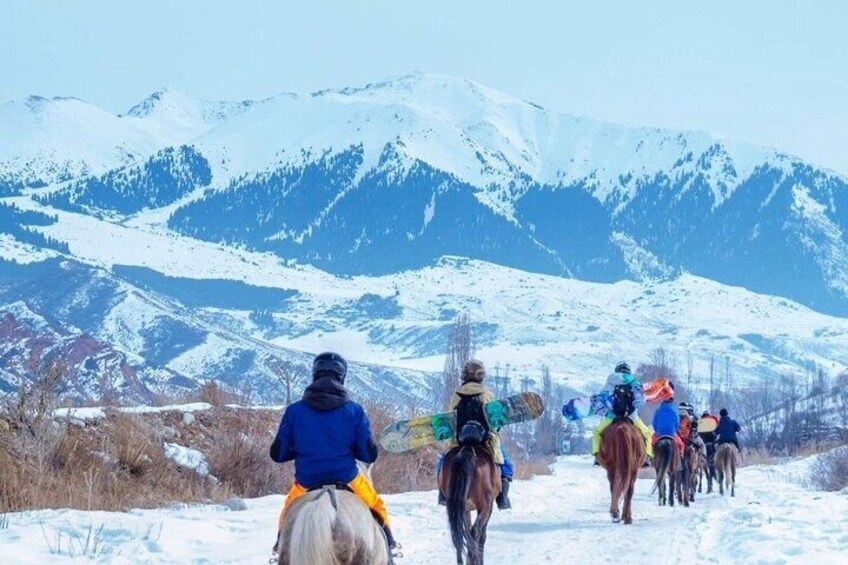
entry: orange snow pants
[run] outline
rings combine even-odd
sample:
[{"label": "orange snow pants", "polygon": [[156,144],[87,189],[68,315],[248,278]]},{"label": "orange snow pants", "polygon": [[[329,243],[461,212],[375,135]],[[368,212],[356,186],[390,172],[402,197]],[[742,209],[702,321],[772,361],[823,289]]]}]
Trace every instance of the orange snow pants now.
[{"label": "orange snow pants", "polygon": [[[374,513],[378,516],[380,520],[385,526],[389,527],[389,517],[384,502],[373,486],[363,474],[359,473],[355,479],[347,484],[351,489],[366,505]],[[307,493],[309,490],[295,482],[288,494],[279,518],[278,527],[282,530],[286,512],[293,501]]]}]

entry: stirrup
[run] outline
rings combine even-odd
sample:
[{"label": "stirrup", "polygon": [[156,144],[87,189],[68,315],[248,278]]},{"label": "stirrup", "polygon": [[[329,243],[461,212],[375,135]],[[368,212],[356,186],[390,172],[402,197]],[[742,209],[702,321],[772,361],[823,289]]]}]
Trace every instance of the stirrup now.
[{"label": "stirrup", "polygon": [[390,556],[392,560],[397,559],[402,559],[404,556],[402,551],[402,547],[400,543],[396,541],[394,546],[390,548]]}]

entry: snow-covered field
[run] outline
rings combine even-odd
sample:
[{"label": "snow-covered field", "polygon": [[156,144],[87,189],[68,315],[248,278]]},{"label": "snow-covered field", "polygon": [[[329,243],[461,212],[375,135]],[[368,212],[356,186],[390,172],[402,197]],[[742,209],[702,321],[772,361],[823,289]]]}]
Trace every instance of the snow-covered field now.
[{"label": "snow-covered field", "polygon": [[[516,483],[513,488],[514,511],[496,513],[490,525],[487,554],[489,564],[586,563],[673,564],[680,563],[844,563],[848,550],[848,494],[808,491],[796,484],[797,477],[805,471],[807,460],[784,465],[743,468],[738,475],[737,498],[703,495],[689,508],[659,508],[651,492],[652,480],[639,480],[634,501],[634,526],[613,525],[608,518],[608,486],[603,473],[586,457],[566,457],[556,462],[554,475]],[[90,558],[51,554],[51,547],[81,547],[90,529],[96,532],[102,525],[100,553],[93,562],[129,563],[265,563],[283,496],[272,496],[247,501],[247,511],[233,512],[222,506],[196,506],[118,513],[51,510],[8,515],[8,527],[0,530],[0,553],[15,563],[92,562]],[[441,565],[454,562],[443,509],[435,505],[435,492],[399,494],[385,497],[405,553],[400,565]]]}]

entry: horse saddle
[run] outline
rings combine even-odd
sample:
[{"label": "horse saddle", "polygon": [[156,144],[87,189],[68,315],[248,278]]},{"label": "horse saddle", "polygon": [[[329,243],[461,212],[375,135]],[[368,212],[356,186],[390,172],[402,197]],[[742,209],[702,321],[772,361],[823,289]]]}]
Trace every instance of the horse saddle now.
[{"label": "horse saddle", "polygon": [[355,494],[352,488],[347,484],[342,482],[330,481],[319,483],[307,489],[310,492],[324,489],[328,487],[332,487],[336,490],[344,490]]}]

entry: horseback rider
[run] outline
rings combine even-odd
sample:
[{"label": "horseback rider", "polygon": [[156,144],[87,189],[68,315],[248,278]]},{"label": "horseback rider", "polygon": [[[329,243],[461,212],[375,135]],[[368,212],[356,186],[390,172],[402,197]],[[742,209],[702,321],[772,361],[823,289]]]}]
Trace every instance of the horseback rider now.
[{"label": "horseback rider", "polygon": [[740,446],[738,441],[737,434],[742,431],[740,425],[730,417],[727,409],[723,407],[720,411],[720,419],[719,424],[716,430],[717,440],[717,445],[731,443],[735,445],[737,449],[741,452]]},{"label": "horseback rider", "polygon": [[667,399],[662,401],[655,413],[652,422],[652,427],[654,428],[653,445],[661,438],[666,437],[673,439],[682,458],[685,450],[685,446],[679,434],[681,423],[680,413],[674,403],[673,391],[674,387],[673,382],[668,382],[673,394]]},{"label": "horseback rider", "polygon": [[689,402],[681,402],[679,408],[681,423],[679,435],[685,444],[691,445],[702,453],[706,458],[707,454],[706,445],[697,433],[698,425],[698,420],[696,416],[694,407]]},{"label": "horseback rider", "polygon": [[350,400],[350,393],[344,386],[348,366],[344,358],[335,353],[323,353],[315,357],[312,368],[313,382],[305,389],[302,399],[292,404],[285,410],[275,439],[270,449],[270,458],[279,463],[295,460],[295,482],[288,494],[279,519],[278,539],[273,552],[279,551],[279,533],[283,528],[286,511],[294,500],[314,489],[329,485],[343,485],[359,497],[368,507],[383,528],[390,551],[399,547],[392,533],[388,515],[384,502],[368,479],[357,467],[356,460],[369,464],[375,462],[378,455],[378,448],[371,435],[370,422],[362,406]]},{"label": "horseback rider", "polygon": [[707,429],[712,428],[712,431],[705,431],[703,432],[699,430],[698,435],[704,443],[706,448],[707,462],[709,477],[707,493],[712,492],[712,477],[716,476],[715,463],[715,455],[717,435],[716,430],[718,426],[719,420],[707,410],[702,413],[701,422],[710,421],[714,424]]},{"label": "horseback rider", "polygon": [[[487,444],[494,463],[499,466],[501,473],[501,491],[495,500],[499,510],[511,509],[511,502],[509,498],[509,488],[514,476],[513,466],[501,444],[498,430],[489,429],[487,422],[478,420],[486,420],[482,408],[487,403],[496,399],[494,393],[483,383],[487,375],[485,367],[481,361],[472,359],[465,363],[462,373],[462,385],[454,392],[448,407],[449,411],[457,411],[457,428],[461,428],[458,423],[476,419],[482,430],[488,429],[488,438],[481,439]],[[458,438],[453,438],[448,446],[448,451],[459,445]],[[438,501],[441,506],[446,503],[444,495],[440,490]],[[445,455],[439,459],[437,469],[441,470]]]},{"label": "horseback rider", "polygon": [[617,364],[613,373],[607,378],[608,392],[612,400],[612,406],[598,426],[593,430],[592,453],[597,465],[597,455],[600,449],[602,438],[602,432],[613,422],[616,417],[628,417],[636,426],[645,438],[646,446],[646,453],[648,458],[653,458],[653,446],[651,440],[653,432],[641,419],[638,414],[638,409],[646,403],[642,386],[631,373],[631,367],[623,361]]}]

